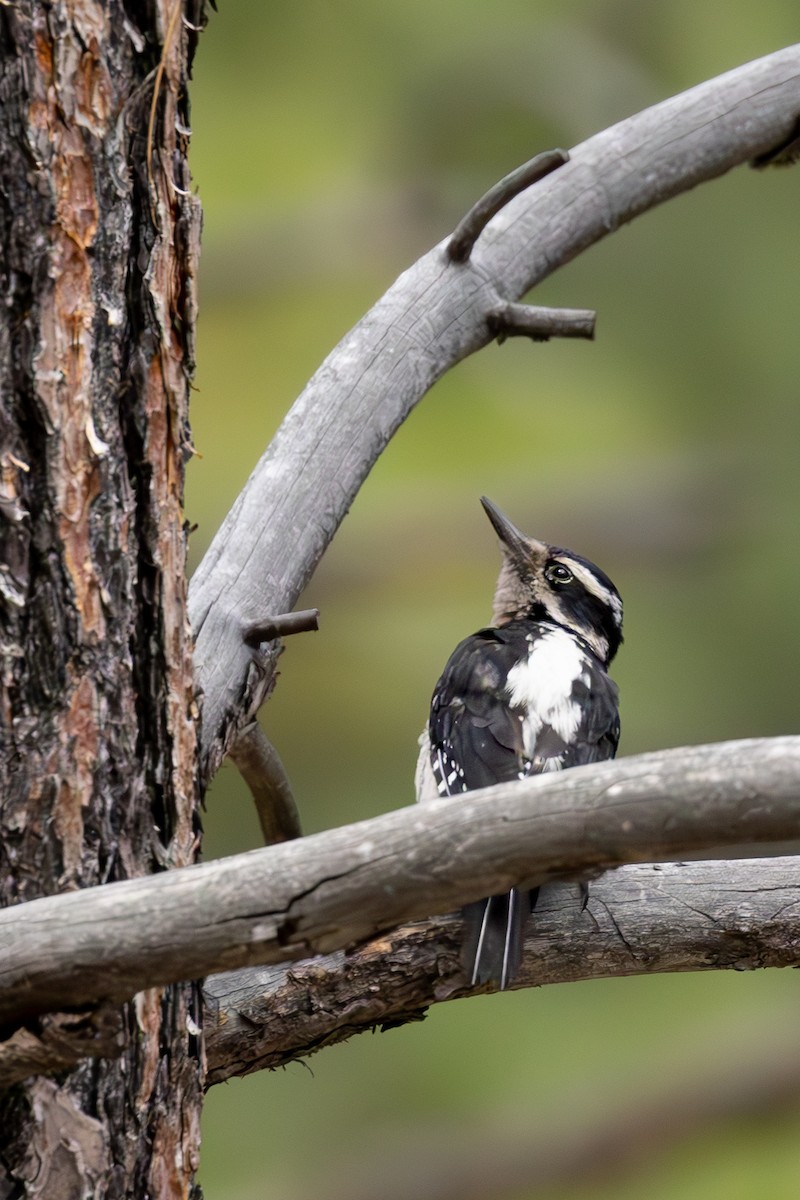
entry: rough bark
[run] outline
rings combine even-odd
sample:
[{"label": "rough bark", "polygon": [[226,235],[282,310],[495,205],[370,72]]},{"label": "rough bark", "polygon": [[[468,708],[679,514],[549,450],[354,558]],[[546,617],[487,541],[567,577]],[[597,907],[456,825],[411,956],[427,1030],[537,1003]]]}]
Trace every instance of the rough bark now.
[{"label": "rough bark", "polygon": [[[797,834],[796,745],[787,738],[774,762],[777,797],[747,762],[675,831],[674,798],[698,798],[698,778],[684,763],[668,794],[657,770],[628,789],[613,773],[604,779],[607,823],[583,823],[598,797],[588,793],[571,826],[555,806],[532,821],[514,797],[498,792],[500,823],[487,822],[480,798],[458,801],[458,818],[443,805],[380,819],[366,831],[338,831],[228,863],[137,879],[193,860],[197,846],[195,767],[196,719],[184,601],[183,462],[190,451],[186,403],[192,366],[197,208],[188,193],[186,77],[203,0],[22,0],[0,6],[0,261],[5,307],[0,333],[0,621],[2,625],[0,901],[14,910],[4,968],[12,980],[14,927],[41,918],[52,956],[7,995],[6,1016],[27,1018],[13,1036],[35,1070],[55,1054],[68,1071],[76,1042],[107,1054],[54,1081],[35,1074],[0,1098],[0,1196],[186,1196],[191,1189],[198,1142],[200,997],[196,986],[165,987],[172,980],[236,962],[273,961],[352,943],[405,919],[518,882],[720,842],[720,821],[737,842]],[[567,166],[493,218],[466,264],[454,265],[438,246],[399,281],[314,377],[216,539],[193,588],[201,682],[207,693],[204,770],[207,777],[272,685],[275,654],[248,647],[248,628],[293,605],[367,472],[398,425],[441,373],[495,335],[492,313],[636,213],[785,141],[797,119],[800,52],[795,46],[702,86],[583,143]],[[95,924],[113,893],[144,908],[132,925],[143,933],[144,958],[131,970],[125,935],[114,950]],[[64,1015],[52,1007],[124,998],[145,984],[133,1005]],[[77,932],[72,965],[59,977],[54,960],[70,930]],[[446,878],[455,825],[465,837],[457,880]],[[214,959],[193,944],[192,912],[209,929]],[[193,901],[164,920],[164,902],[187,887]],[[366,833],[396,835],[390,855],[365,844]],[[656,801],[629,829],[637,789]],[[197,882],[220,877],[225,886],[204,905]],[[386,890],[389,862],[405,891]],[[549,859],[535,848],[546,825]],[[410,859],[402,840],[417,827]]]},{"label": "rough bark", "polygon": [[[0,903],[15,906],[43,893],[66,892],[192,862],[197,850],[196,725],[190,641],[185,608],[183,477],[189,446],[186,402],[193,363],[195,262],[199,230],[199,207],[189,195],[187,74],[196,38],[181,18],[200,25],[203,2],[91,0],[20,1],[0,7],[0,254],[4,315],[0,331],[0,466],[0,621],[2,629],[0,800]],[[201,1073],[196,1038],[188,1031],[199,1022],[199,989],[192,984],[144,993],[119,1016],[122,1058],[87,1062],[58,1082],[32,1077],[0,1100],[0,1194],[18,1197],[187,1196],[198,1144]],[[108,1037],[108,1028],[86,1028],[86,1037]],[[30,1035],[54,1036],[33,1020]]]},{"label": "rough bark", "polygon": [[791,47],[722,75],[615,125],[571,150],[569,162],[511,201],[486,227],[466,264],[451,263],[444,241],[407,270],[340,343],[308,383],[242,491],[191,581],[190,610],[197,641],[195,665],[204,695],[203,771],[210,776],[273,686],[277,651],[254,655],[243,641],[242,628],[272,612],[291,610],[368,473],[388,441],[435,381],[458,361],[486,345],[495,335],[492,316],[504,301],[515,300],[583,250],[643,212],[788,140],[793,134],[800,105],[800,46]]},{"label": "rough bark", "polygon": [[349,947],[406,921],[443,912],[510,887],[590,874],[627,862],[657,861],[722,845],[771,844],[800,834],[800,738],[775,738],[657,752],[538,777],[425,804],[272,847],[154,876],[34,901],[0,915],[0,1022],[6,1024],[36,1015],[125,997],[140,989],[244,965],[281,962]]},{"label": "rough bark", "polygon": [[[796,915],[800,904],[800,860],[794,857],[624,866],[592,883],[587,905],[575,883],[553,884],[543,890],[528,929],[525,960],[516,987],[642,974],[722,969],[745,970],[799,965],[800,953]],[[209,1085],[258,1070],[280,1066],[359,1033],[419,1020],[430,1005],[467,994],[460,960],[461,920],[456,915],[403,926],[357,948],[294,963],[238,970],[210,976],[204,984],[204,1023]],[[113,1056],[121,1052],[118,1012],[112,1005],[87,1012],[48,1015],[40,1020],[37,1034],[24,1026],[0,1042],[0,1078],[6,1086],[33,1073],[55,1074],[86,1056]]]},{"label": "rough bark", "polygon": [[[619,868],[591,884],[586,906],[576,884],[554,884],[543,889],[528,927],[522,972],[513,987],[522,988],[590,979],[670,972],[798,966],[800,959],[797,913],[800,909],[800,859],[786,858],[637,865]],[[274,1068],[360,1033],[421,1019],[429,1005],[468,994],[460,960],[461,918],[452,915],[402,927],[351,952],[340,952],[297,963],[218,974],[205,981],[208,1084],[266,1068]]]}]

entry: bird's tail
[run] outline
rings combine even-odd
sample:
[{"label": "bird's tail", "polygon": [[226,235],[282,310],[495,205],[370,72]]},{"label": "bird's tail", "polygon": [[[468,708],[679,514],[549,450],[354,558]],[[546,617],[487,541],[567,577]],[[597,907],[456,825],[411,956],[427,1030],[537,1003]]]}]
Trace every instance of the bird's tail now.
[{"label": "bird's tail", "polygon": [[465,924],[463,948],[464,964],[472,987],[490,982],[504,990],[518,974],[522,959],[525,926],[536,898],[536,892],[514,890],[465,906],[463,914]]}]

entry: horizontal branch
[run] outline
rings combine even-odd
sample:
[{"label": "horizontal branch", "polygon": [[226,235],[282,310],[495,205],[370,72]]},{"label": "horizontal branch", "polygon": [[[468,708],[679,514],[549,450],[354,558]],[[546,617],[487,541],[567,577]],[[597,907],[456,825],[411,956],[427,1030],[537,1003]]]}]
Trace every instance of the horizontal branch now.
[{"label": "horizontal branch", "polygon": [[251,647],[257,647],[266,642],[301,632],[315,631],[319,629],[319,610],[314,608],[265,618],[250,623],[243,629],[243,640]]},{"label": "horizontal branch", "polygon": [[486,315],[501,302],[517,299],[576,255],[646,210],[783,144],[793,133],[797,116],[800,46],[793,46],[729,72],[617,124],[570,150],[570,161],[507,204],[486,226],[465,265],[451,263],[444,241],[407,270],[332,352],[297,400],[219,530],[190,583],[190,616],[196,636],[195,663],[198,683],[203,693],[203,772],[212,776],[241,726],[249,722],[272,684],[277,654],[271,649],[257,662],[241,638],[241,629],[265,613],[291,610],[386,442],[442,373],[493,339]]},{"label": "horizontal branch", "polygon": [[348,826],[206,864],[32,901],[0,912],[0,1026],[40,1013],[130,996],[141,989],[242,966],[297,959],[354,945],[403,922],[453,910],[461,904],[509,887],[592,873],[627,862],[666,860],[720,846],[779,842],[800,837],[800,738],[785,737],[674,749],[580,768],[411,807]]},{"label": "horizontal branch", "polygon": [[[727,969],[742,970],[800,965],[800,858],[771,858],[626,866],[592,883],[587,906],[575,884],[555,883],[543,889],[529,926],[522,969],[515,988],[639,974]],[[419,1020],[431,1004],[466,995],[460,963],[461,919],[451,914],[400,927],[349,952],[341,951],[290,964],[247,968],[210,976],[204,984],[204,1026],[209,1085],[262,1069],[275,1068],[363,1032]],[[0,1089],[33,1074],[52,1074],[74,1066],[84,1057],[114,1057],[123,1044],[118,1038],[119,1009],[103,1008],[86,1012],[48,1015],[0,1040]]]},{"label": "horizontal branch", "polygon": [[515,336],[527,337],[535,341],[545,341],[552,337],[566,337],[594,339],[596,312],[592,310],[544,307],[507,303],[498,306],[487,314],[487,320],[494,335],[501,342],[507,338]]},{"label": "horizontal branch", "polygon": [[[543,889],[529,925],[522,971],[513,986],[520,988],[609,977],[717,969],[743,970],[800,965],[800,858],[778,858],[627,866],[609,873],[591,884],[587,906],[575,884],[553,884]],[[455,915],[401,927],[349,953],[341,952],[286,966],[261,967],[211,976],[205,983],[205,1027],[209,1085],[261,1069],[277,1067],[362,1032],[418,1020],[431,1004],[466,994],[459,953],[462,920]]]}]

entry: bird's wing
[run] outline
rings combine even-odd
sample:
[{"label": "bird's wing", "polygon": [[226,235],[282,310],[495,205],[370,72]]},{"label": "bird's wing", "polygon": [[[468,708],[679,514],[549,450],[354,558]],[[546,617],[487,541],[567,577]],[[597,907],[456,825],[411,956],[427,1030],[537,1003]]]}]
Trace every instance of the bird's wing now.
[{"label": "bird's wing", "polygon": [[462,641],[452,654],[434,691],[429,722],[431,763],[440,795],[451,795],[519,777],[528,770],[523,746],[520,710],[510,707],[506,687],[508,671],[526,649],[525,635],[505,636],[505,631],[485,629]]},{"label": "bird's wing", "polygon": [[542,712],[535,722],[535,745],[524,746],[528,724],[523,708],[511,705],[507,682],[509,671],[529,654],[529,623],[513,622],[499,629],[484,629],[461,642],[451,656],[435,690],[429,719],[430,760],[439,795],[450,795],[550,770],[558,770],[614,757],[619,738],[618,691],[599,661],[587,650],[582,659],[580,672],[573,682],[571,698],[580,715],[574,732],[567,741]]},{"label": "bird's wing", "polygon": [[620,724],[618,706],[618,688],[599,664],[587,658],[583,676],[576,684],[574,690],[575,700],[581,706],[582,717],[574,740],[567,748],[562,757],[563,768],[582,765],[614,758],[620,737]]},{"label": "bird's wing", "polygon": [[[531,655],[531,623],[512,622],[501,629],[485,629],[464,640],[452,654],[434,692],[428,728],[430,767],[439,796],[447,796],[527,775],[613,757],[619,736],[616,688],[599,661],[587,650],[578,661],[578,674],[568,685],[565,701],[555,703],[545,687],[540,712],[533,713],[511,703],[508,673]],[[525,924],[538,892],[513,887],[508,893],[469,904],[463,910],[465,929],[461,952],[470,986],[492,982],[504,989],[518,972],[522,958]],[[427,778],[424,761],[418,775],[418,792],[423,797],[420,778]],[[527,702],[535,705],[539,688],[532,687]],[[573,733],[571,708],[574,703],[579,714]],[[571,720],[565,721],[565,703]]]}]

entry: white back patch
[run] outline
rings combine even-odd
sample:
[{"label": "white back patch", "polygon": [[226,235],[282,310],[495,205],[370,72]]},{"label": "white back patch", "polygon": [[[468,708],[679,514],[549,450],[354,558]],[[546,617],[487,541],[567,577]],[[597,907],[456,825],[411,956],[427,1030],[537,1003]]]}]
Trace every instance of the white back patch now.
[{"label": "white back patch", "polygon": [[562,629],[554,629],[535,639],[527,658],[512,668],[508,675],[507,690],[512,706],[523,708],[523,739],[526,753],[532,760],[536,754],[536,740],[543,726],[548,724],[563,741],[571,743],[580,723],[581,711],[573,696],[573,686],[582,674],[587,664],[586,656],[576,639]]}]

